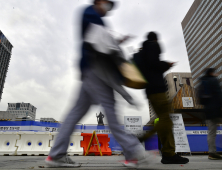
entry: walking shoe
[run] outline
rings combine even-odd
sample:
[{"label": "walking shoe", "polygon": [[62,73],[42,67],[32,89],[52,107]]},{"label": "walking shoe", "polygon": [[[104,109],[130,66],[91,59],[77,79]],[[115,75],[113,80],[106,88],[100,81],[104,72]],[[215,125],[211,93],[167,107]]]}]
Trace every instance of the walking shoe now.
[{"label": "walking shoe", "polygon": [[139,166],[145,164],[143,163],[148,163],[148,160],[151,156],[151,154],[147,152],[143,151],[139,154],[137,154],[137,159],[133,160],[128,160],[120,161],[120,163],[121,163],[125,166],[131,168],[129,167],[133,168],[137,168]]},{"label": "walking shoe", "polygon": [[222,160],[222,156],[218,155],[220,154],[214,153],[209,153],[208,159],[215,160]]},{"label": "walking shoe", "polygon": [[161,163],[164,164],[185,164],[189,162],[189,159],[187,158],[182,157],[177,154],[173,155],[175,156],[167,157],[163,155],[162,158]]},{"label": "walking shoe", "polygon": [[46,164],[50,167],[74,167],[72,168],[76,167],[80,167],[81,165],[77,163],[75,163],[75,162],[70,159],[72,158],[70,158],[66,155],[61,158],[59,159],[52,159],[49,155],[45,160]]},{"label": "walking shoe", "polygon": [[136,168],[138,165],[138,161],[130,161],[124,160],[126,161],[120,161],[120,163],[121,163],[125,166],[131,168]]}]

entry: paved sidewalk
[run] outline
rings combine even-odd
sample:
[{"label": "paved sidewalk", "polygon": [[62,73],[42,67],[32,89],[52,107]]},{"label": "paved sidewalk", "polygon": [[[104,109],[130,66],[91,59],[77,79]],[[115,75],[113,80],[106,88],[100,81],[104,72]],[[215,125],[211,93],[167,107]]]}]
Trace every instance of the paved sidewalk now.
[{"label": "paved sidewalk", "polygon": [[[169,170],[173,169],[192,170],[203,170],[207,169],[212,170],[217,170],[222,169],[222,161],[218,160],[209,160],[207,156],[186,156],[190,159],[190,163],[183,165],[164,165],[160,163],[161,158],[159,157],[161,156],[157,156],[152,158],[151,162],[141,166],[137,169],[148,169]],[[44,160],[47,156],[0,156],[0,170],[12,170],[29,169],[33,169],[52,170],[67,169],[65,168],[49,168],[45,165]],[[83,165],[79,168],[66,168],[70,170],[72,169],[79,170],[90,170],[94,169],[99,170],[104,169],[109,170],[113,169],[118,170],[126,170],[127,168],[122,166],[118,161],[123,160],[124,156],[102,156],[104,157],[96,156],[86,156],[88,157],[80,156],[72,156],[71,158],[77,162],[81,163]]]}]

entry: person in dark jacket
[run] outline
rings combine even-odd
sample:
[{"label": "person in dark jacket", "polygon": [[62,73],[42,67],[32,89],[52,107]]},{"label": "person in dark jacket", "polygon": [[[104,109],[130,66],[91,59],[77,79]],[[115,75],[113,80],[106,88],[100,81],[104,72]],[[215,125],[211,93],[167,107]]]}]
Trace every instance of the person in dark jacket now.
[{"label": "person in dark jacket", "polygon": [[208,139],[209,154],[208,158],[213,160],[218,159],[222,159],[222,157],[218,154],[216,152],[216,146],[215,141],[216,137],[217,123],[222,123],[222,92],[219,81],[218,82],[217,76],[215,73],[215,69],[213,68],[208,68],[205,75],[201,79],[201,85],[204,89],[204,92],[207,92],[208,99],[204,105],[204,111],[206,116],[208,127],[208,136],[207,141]]},{"label": "person in dark jacket", "polygon": [[169,116],[170,112],[170,103],[167,98],[166,94],[167,88],[163,75],[163,73],[172,67],[174,63],[165,62],[160,60],[161,49],[158,40],[157,34],[153,32],[149,32],[146,40],[143,44],[142,49],[138,54],[134,55],[134,61],[142,73],[145,78],[148,82],[146,89],[146,93],[147,97],[152,105],[154,110],[156,114],[159,119],[159,121],[152,130],[147,133],[143,136],[139,138],[141,142],[152,136],[153,134],[157,132],[159,137],[162,144],[162,148],[161,150],[162,154],[162,158],[161,162],[164,164],[184,164],[190,161],[186,158],[181,157],[175,153],[175,145],[174,138],[172,130],[173,124]]}]

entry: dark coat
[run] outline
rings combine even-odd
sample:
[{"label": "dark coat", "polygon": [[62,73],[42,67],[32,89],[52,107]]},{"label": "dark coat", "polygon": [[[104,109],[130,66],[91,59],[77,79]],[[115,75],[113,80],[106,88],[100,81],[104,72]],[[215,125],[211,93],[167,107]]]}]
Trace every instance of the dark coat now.
[{"label": "dark coat", "polygon": [[211,96],[209,101],[204,106],[204,111],[206,115],[206,119],[212,119],[220,117],[222,117],[222,91],[220,85],[220,84],[217,78],[213,76],[203,76],[205,77],[201,78],[201,81],[205,81],[209,84],[208,85],[207,87],[209,88],[208,91],[210,92],[210,96]]},{"label": "dark coat", "polygon": [[148,82],[148,84],[146,88],[146,92],[147,96],[151,94],[162,93],[167,91],[167,86],[165,82],[165,80],[163,76],[163,73],[169,69],[170,67],[168,63],[163,61],[160,61],[160,58],[161,50],[159,45],[158,42],[154,41],[148,41],[148,40],[143,43],[143,49],[138,53],[134,55],[134,61]]},{"label": "dark coat", "polygon": [[[81,39],[84,40],[84,37],[86,32],[88,28],[91,23],[94,24],[105,26],[104,22],[101,17],[103,17],[92,7],[94,6],[89,6],[84,10],[82,19],[81,24]],[[84,70],[89,68],[91,63],[90,62],[91,58],[91,54],[90,53],[87,49],[87,45],[83,42],[81,51],[82,55],[80,61],[80,69],[82,73]]]}]

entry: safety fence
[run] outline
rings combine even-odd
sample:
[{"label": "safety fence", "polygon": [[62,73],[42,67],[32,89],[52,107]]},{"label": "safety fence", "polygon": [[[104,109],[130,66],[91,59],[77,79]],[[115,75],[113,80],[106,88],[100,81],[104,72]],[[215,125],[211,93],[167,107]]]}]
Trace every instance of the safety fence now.
[{"label": "safety fence", "polygon": [[[38,156],[39,155],[48,155],[51,148],[53,147],[55,139],[56,139],[58,132],[30,132],[26,131],[28,132],[0,132],[0,155],[6,156],[7,155],[27,155],[29,156],[34,155]],[[92,135],[92,133],[85,133],[75,132],[70,136],[70,140],[67,152],[67,154],[72,156],[75,155],[84,155],[89,145],[90,140]],[[107,134],[98,134],[97,136],[102,154],[103,155],[108,156],[112,155],[112,151],[109,147],[109,143],[110,139]],[[98,147],[94,139],[91,144],[89,148],[89,154],[99,155],[99,152]]]},{"label": "safety fence", "polygon": [[[60,124],[56,123],[50,123],[30,121],[18,122],[0,122],[0,155],[48,155],[50,150],[53,145],[56,138],[59,130]],[[71,135],[68,150],[68,155],[84,155],[88,141],[91,136],[86,134],[91,134],[95,130],[99,139],[100,146],[104,146],[103,152],[108,151],[106,155],[110,155],[110,152],[122,152],[122,149],[111,133],[110,129],[107,125],[103,126],[91,125],[76,125],[75,132]],[[190,146],[191,152],[208,152],[207,135],[208,131],[206,126],[185,126],[186,131],[188,140]],[[151,150],[158,149],[158,138],[156,134],[144,143],[146,150]],[[218,153],[222,151],[222,127],[220,126],[217,131],[216,144]],[[88,153],[96,152],[99,153],[96,146],[94,141]],[[148,126],[144,126],[142,131],[149,131],[152,127]],[[122,125],[121,128],[125,128]],[[101,137],[105,135],[107,137]]]}]

